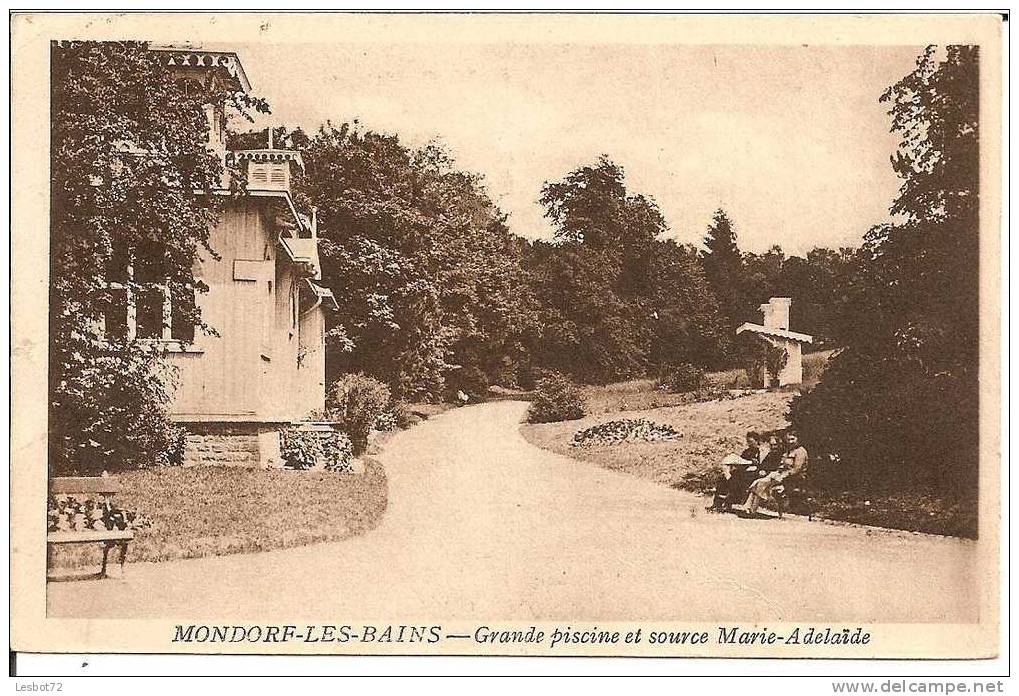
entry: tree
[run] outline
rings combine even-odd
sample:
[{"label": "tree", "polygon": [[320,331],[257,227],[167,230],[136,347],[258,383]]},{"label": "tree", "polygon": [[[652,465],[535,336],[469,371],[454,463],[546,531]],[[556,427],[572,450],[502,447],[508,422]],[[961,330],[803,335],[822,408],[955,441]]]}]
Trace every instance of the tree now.
[{"label": "tree", "polygon": [[529,267],[534,279],[535,294],[542,303],[540,343],[533,351],[542,366],[565,372],[582,381],[604,382],[657,372],[657,366],[693,362],[704,365],[716,365],[724,345],[716,304],[710,293],[704,274],[691,250],[663,238],[669,227],[653,198],[627,190],[623,168],[602,154],[593,165],[580,166],[558,181],[545,183],[540,200],[555,228],[555,243],[533,245]]},{"label": "tree", "polygon": [[760,321],[759,305],[771,297],[787,295],[795,299],[798,311],[802,300],[800,291],[794,293],[787,280],[786,275],[789,260],[779,245],[773,245],[761,255],[748,252],[742,254],[742,286],[744,290],[737,313],[733,318],[738,324],[744,321]]},{"label": "tree", "polygon": [[664,228],[664,221],[652,200],[627,194],[623,169],[604,154],[594,164],[579,167],[557,181],[544,184],[540,199],[555,230],[554,244],[535,244],[535,292],[543,304],[540,356],[544,366],[568,373],[580,381],[603,382],[642,374],[646,371],[650,339],[649,311],[642,288],[646,282],[638,268],[647,263],[646,248]]},{"label": "tree", "polygon": [[[838,251],[819,247],[811,250],[804,256],[786,256],[776,244],[762,254],[747,253],[743,254],[746,287],[753,290],[753,296],[748,291],[748,299],[758,303],[775,296],[793,298],[791,329],[813,335],[815,348],[832,348],[841,346],[856,331],[855,324],[862,320],[856,305],[855,294],[858,290],[859,253],[856,249],[845,248]],[[759,316],[745,316],[749,319],[758,320]]]},{"label": "tree", "polygon": [[774,295],[794,297],[792,329],[811,334],[814,338],[813,346],[819,349],[840,347],[850,340],[858,323],[865,319],[858,312],[857,302],[859,267],[858,249],[846,248],[835,250],[819,247],[811,250],[804,256],[790,256],[783,263],[778,277],[770,281]]},{"label": "tree", "polygon": [[689,363],[704,368],[717,369],[722,367],[731,349],[732,337],[720,312],[694,248],[687,245],[679,245],[673,240],[656,240],[652,248],[648,276],[651,287],[650,305],[652,320],[652,339],[649,362],[657,366],[675,366]]},{"label": "tree", "polygon": [[[144,43],[55,42],[51,52],[52,81],[49,404],[50,463],[52,471],[88,473],[158,463],[181,445],[178,437],[165,415],[174,376],[161,361],[160,349],[116,329],[126,325],[129,302],[140,312],[145,302],[163,297],[147,282],[156,279],[170,291],[174,313],[173,326],[205,328],[194,295],[208,289],[192,273],[199,252],[213,253],[208,244],[210,230],[217,220],[217,199],[212,190],[221,185],[222,163],[206,146],[209,127],[203,108],[207,104],[228,102],[240,111],[264,106],[230,94],[213,94],[194,84],[182,85]],[[189,329],[174,337],[185,343],[193,339]]]},{"label": "tree", "polygon": [[720,208],[715,212],[704,239],[705,250],[700,257],[712,292],[718,302],[720,310],[725,317],[733,330],[741,321],[745,312],[744,290],[745,286],[743,260],[737,244],[737,237],[731,220],[725,211]]},{"label": "tree", "polygon": [[774,345],[769,343],[766,348],[765,362],[765,366],[770,382],[769,386],[777,386],[780,374],[788,362],[789,355],[786,349],[782,346]]},{"label": "tree", "polygon": [[564,243],[582,243],[593,249],[601,250],[616,247],[623,243],[626,236],[623,227],[627,198],[623,169],[603,153],[594,165],[580,166],[558,182],[545,182],[539,200],[546,210],[545,215],[555,226],[555,240]]},{"label": "tree", "polygon": [[311,138],[296,132],[279,134],[301,148],[308,171],[298,184],[299,195],[318,205],[324,283],[331,287],[345,311],[330,327],[327,336],[327,371],[331,379],[341,373],[362,371],[387,382],[399,398],[438,399],[451,390],[483,391],[491,381],[514,382],[533,319],[530,290],[521,265],[523,246],[508,230],[503,213],[489,200],[482,177],[456,169],[452,157],[437,143],[414,149],[404,146],[397,136],[368,131],[355,122],[337,127],[327,123]]},{"label": "tree", "polygon": [[790,417],[816,449],[840,453],[842,465],[828,474],[835,482],[865,482],[869,486],[933,488],[975,506],[978,457],[978,201],[979,197],[978,48],[970,46],[950,46],[941,52],[930,46],[918,57],[916,69],[886,91],[881,99],[889,104],[893,130],[902,136],[891,164],[904,182],[890,209],[895,221],[872,228],[860,253],[862,271],[851,294],[861,316],[847,336],[845,348],[832,360],[816,389],[794,402]]}]

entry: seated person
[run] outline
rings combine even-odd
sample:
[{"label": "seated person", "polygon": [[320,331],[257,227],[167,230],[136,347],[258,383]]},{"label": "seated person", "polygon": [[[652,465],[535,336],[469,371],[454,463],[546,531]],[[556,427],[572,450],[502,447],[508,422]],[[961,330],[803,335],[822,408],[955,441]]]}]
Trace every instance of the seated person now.
[{"label": "seated person", "polygon": [[780,469],[782,465],[782,461],[785,454],[785,449],[778,434],[772,432],[768,438],[768,443],[762,451],[760,470],[766,473]]},{"label": "seated person", "polygon": [[[772,504],[781,519],[789,494],[797,497],[803,492],[799,489],[803,484],[809,458],[806,449],[800,444],[796,433],[788,432],[785,439],[785,451],[781,458],[781,463],[777,469],[769,471],[750,485],[745,508],[748,513],[755,516],[760,505],[766,503]],[[808,509],[808,519],[810,514]]]},{"label": "seated person", "polygon": [[789,431],[786,436],[787,451],[783,458],[783,464],[782,468],[786,471],[787,477],[797,477],[801,480],[805,475],[809,457],[806,449],[799,443],[798,436],[795,432]]},{"label": "seated person", "polygon": [[[772,471],[759,478],[750,485],[745,507],[746,512],[751,516],[757,516],[759,506],[764,503],[781,503],[781,498],[784,491],[783,481],[784,475],[781,471]],[[775,505],[779,518],[783,516],[783,505]]]},{"label": "seated person", "polygon": [[812,517],[809,498],[806,488],[806,482],[809,464],[809,456],[807,450],[799,441],[798,435],[791,431],[786,434],[787,451],[783,458],[783,481],[787,500],[798,508],[804,508],[800,511],[806,512],[808,519]]},{"label": "seated person", "polygon": [[746,463],[736,467],[732,476],[729,480],[729,500],[734,504],[740,504],[746,499],[749,486],[759,475],[759,470],[762,457],[761,443],[763,439],[760,434],[754,431],[748,431],[746,435],[746,447],[740,456]]},{"label": "seated person", "polygon": [[746,467],[752,465],[752,461],[746,460],[735,454],[729,454],[721,461],[722,472],[716,483],[712,505],[705,509],[712,511],[729,511],[734,501],[738,503],[739,499],[733,497],[733,493],[738,490],[737,485],[734,481]]}]

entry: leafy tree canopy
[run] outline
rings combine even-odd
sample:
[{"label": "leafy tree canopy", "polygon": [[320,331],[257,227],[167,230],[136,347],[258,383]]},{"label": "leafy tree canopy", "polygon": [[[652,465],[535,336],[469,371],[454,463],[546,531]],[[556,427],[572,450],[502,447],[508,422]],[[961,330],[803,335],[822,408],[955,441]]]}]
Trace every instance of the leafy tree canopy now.
[{"label": "leafy tree canopy", "polygon": [[851,290],[852,302],[860,309],[854,332],[846,335],[845,349],[833,360],[816,389],[793,404],[792,418],[818,449],[840,452],[844,462],[840,473],[878,486],[891,484],[935,487],[962,499],[975,500],[978,453],[978,207],[978,48],[951,45],[941,50],[929,46],[917,59],[916,69],[883,93],[900,143],[890,162],[904,182],[890,208],[894,221],[871,229],[861,253],[861,273]]},{"label": "leafy tree canopy", "polygon": [[[155,462],[172,449],[165,411],[172,379],[154,350],[142,342],[104,331],[104,321],[126,308],[127,298],[140,298],[152,291],[145,281],[160,280],[175,299],[174,310],[179,324],[203,326],[194,296],[207,289],[192,272],[200,252],[213,253],[208,244],[210,230],[217,220],[217,197],[213,192],[222,185],[222,162],[207,146],[209,125],[204,109],[213,104],[242,113],[264,105],[240,95],[210,92],[195,82],[181,83],[145,44],[130,42],[61,42],[51,47],[52,95],[50,281],[50,461],[55,470],[90,472]],[[124,272],[133,263],[134,274]]]},{"label": "leafy tree canopy", "polygon": [[520,265],[522,242],[509,233],[503,213],[489,199],[480,176],[456,169],[453,159],[442,145],[433,142],[415,150],[401,143],[398,137],[367,130],[356,123],[337,126],[328,123],[310,138],[301,133],[284,135],[302,149],[308,172],[297,187],[302,197],[318,206],[324,283],[332,287],[345,311],[329,332],[327,365],[331,375],[360,370],[391,383],[399,397],[436,399],[455,388],[482,390],[493,380],[513,382],[524,339],[531,327],[533,298]]}]

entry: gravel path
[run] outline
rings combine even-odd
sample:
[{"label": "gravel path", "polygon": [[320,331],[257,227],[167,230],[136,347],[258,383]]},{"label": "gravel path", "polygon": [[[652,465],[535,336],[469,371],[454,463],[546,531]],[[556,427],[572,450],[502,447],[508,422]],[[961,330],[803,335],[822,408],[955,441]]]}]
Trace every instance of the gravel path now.
[{"label": "gravel path", "polygon": [[172,618],[180,620],[311,619],[334,622],[463,619],[599,621],[612,619],[874,622],[967,622],[976,620],[976,544],[970,541],[807,522],[799,519],[753,520],[704,513],[702,498],[546,452],[527,443],[517,430],[527,404],[499,402],[451,410],[391,439],[382,458],[390,480],[389,507],[380,526],[366,535],[341,542],[271,552],[158,563],[128,563],[125,579],[49,584],[48,609],[51,616]]}]

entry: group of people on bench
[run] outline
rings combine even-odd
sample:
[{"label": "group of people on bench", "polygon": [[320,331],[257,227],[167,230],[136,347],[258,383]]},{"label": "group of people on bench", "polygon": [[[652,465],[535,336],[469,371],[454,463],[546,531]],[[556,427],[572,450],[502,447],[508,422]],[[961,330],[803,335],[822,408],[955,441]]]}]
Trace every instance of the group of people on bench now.
[{"label": "group of people on bench", "polygon": [[759,517],[758,509],[765,504],[775,508],[781,518],[788,490],[801,485],[807,468],[808,454],[794,432],[772,433],[766,437],[755,431],[746,433],[746,447],[739,455],[731,454],[722,459],[722,472],[717,482],[710,511],[731,512],[734,506],[742,506],[744,516]]}]

